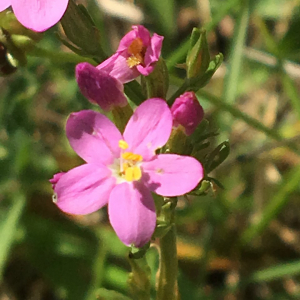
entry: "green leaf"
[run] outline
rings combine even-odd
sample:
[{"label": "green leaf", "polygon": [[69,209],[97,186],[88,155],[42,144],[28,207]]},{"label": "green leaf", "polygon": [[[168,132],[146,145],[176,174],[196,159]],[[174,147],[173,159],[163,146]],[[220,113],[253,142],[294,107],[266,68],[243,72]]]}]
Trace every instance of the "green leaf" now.
[{"label": "green leaf", "polygon": [[221,164],[228,156],[230,152],[230,145],[228,141],[224,141],[219,145],[207,156],[205,161],[204,164],[205,170],[208,174],[209,173]]}]

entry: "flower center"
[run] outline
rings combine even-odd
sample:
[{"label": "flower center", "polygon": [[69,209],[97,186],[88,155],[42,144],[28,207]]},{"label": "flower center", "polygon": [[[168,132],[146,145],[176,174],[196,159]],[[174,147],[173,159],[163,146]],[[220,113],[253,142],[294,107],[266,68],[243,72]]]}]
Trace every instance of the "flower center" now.
[{"label": "flower center", "polygon": [[144,58],[146,50],[146,47],[145,47],[141,38],[138,38],[134,39],[128,48],[128,52],[130,56],[127,59],[127,63],[129,67],[130,68],[131,68],[144,63]]},{"label": "flower center", "polygon": [[[141,155],[130,152],[121,151],[120,166],[120,170],[119,175],[125,179],[125,180],[130,182],[139,180],[142,176],[142,174],[140,166],[139,166],[143,159]],[[122,150],[126,150],[128,148],[128,144],[123,140],[119,140],[119,146]]]}]

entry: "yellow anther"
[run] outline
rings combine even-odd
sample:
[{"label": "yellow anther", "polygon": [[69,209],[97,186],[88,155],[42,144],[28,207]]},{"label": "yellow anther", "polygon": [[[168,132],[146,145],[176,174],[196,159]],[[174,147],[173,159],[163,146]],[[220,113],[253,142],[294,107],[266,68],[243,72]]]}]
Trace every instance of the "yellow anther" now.
[{"label": "yellow anther", "polygon": [[133,181],[133,169],[134,168],[130,167],[126,169],[125,172],[125,180],[128,181]]},{"label": "yellow anther", "polygon": [[134,167],[128,167],[125,171],[125,180],[127,181],[131,181],[129,182],[139,180],[141,178],[142,174],[140,167],[136,166],[132,166]]},{"label": "yellow anther", "polygon": [[141,155],[137,154],[136,153],[133,159],[133,160],[137,162],[142,161],[143,157]]},{"label": "yellow anther", "polygon": [[122,158],[126,160],[131,160],[131,158],[133,154],[134,153],[128,152],[126,152],[122,154]]},{"label": "yellow anther", "polygon": [[119,147],[124,150],[128,148],[129,147],[127,142],[123,140],[120,140],[119,143]]},{"label": "yellow anther", "polygon": [[130,160],[136,162],[142,161],[142,159],[143,159],[141,155],[132,153],[130,152],[126,152],[122,154],[122,158],[126,160]]},{"label": "yellow anther", "polygon": [[133,176],[134,180],[138,180],[142,177],[142,173],[140,167],[136,166],[134,166],[133,169]]},{"label": "yellow anther", "polygon": [[142,39],[138,37],[132,41],[128,48],[128,54],[130,55],[127,59],[127,63],[130,68],[131,68],[144,63],[144,58],[147,48],[148,47],[145,47]]},{"label": "yellow anther", "polygon": [[128,66],[130,67],[128,68],[132,68],[140,64],[141,64],[142,61],[137,57],[135,56],[130,56],[126,61]]}]

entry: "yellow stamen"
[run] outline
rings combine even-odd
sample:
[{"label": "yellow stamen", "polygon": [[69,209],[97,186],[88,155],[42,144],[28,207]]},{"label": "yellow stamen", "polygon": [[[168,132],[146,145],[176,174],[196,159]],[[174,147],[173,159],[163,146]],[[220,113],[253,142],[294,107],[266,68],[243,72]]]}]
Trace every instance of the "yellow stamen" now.
[{"label": "yellow stamen", "polygon": [[120,140],[119,143],[119,147],[124,150],[128,148],[129,147],[127,142],[123,140]]},{"label": "yellow stamen", "polygon": [[144,58],[146,50],[146,47],[145,47],[141,38],[137,38],[132,41],[128,48],[128,54],[130,54],[130,57],[127,58],[127,63],[130,68],[131,68],[144,63]]},{"label": "yellow stamen", "polygon": [[130,56],[132,57],[127,58],[126,63],[127,61],[127,65],[130,67],[128,68],[132,68],[140,64],[141,63],[140,59],[134,56]]},{"label": "yellow stamen", "polygon": [[136,166],[132,166],[134,167],[128,167],[125,171],[125,180],[128,181],[135,181],[140,179],[142,175],[142,173],[140,167]]},{"label": "yellow stamen", "polygon": [[142,173],[140,167],[138,166],[134,166],[133,169],[133,174],[134,180],[138,180],[142,177]]},{"label": "yellow stamen", "polygon": [[132,153],[130,152],[125,152],[122,154],[122,158],[126,160],[130,160],[136,162],[142,161],[142,159],[143,159],[141,155]]}]

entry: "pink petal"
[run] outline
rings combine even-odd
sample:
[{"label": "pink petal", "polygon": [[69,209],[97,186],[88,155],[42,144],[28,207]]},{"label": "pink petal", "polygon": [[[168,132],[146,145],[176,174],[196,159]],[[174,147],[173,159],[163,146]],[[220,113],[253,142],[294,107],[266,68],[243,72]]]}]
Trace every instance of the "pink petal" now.
[{"label": "pink petal", "polygon": [[56,201],[57,206],[63,211],[70,214],[83,215],[96,211],[107,204],[111,191],[115,184],[115,178],[110,176],[111,172],[107,167],[98,165],[89,164],[85,164],[73,169],[61,176],[55,187]]},{"label": "pink petal", "polygon": [[[141,74],[146,76],[150,74],[153,70],[155,66],[155,62],[157,62],[159,58],[161,50],[163,37],[156,34],[155,33],[151,39],[149,31],[145,27],[141,25],[132,26],[132,30],[129,32],[121,39],[117,52],[109,58],[96,67],[107,72],[112,76],[116,78],[123,83],[126,83],[133,80]],[[128,48],[130,45],[136,38],[142,39],[144,45],[147,49],[145,55],[145,66],[139,65],[136,67],[129,68],[127,61],[128,57],[129,57]]]},{"label": "pink petal", "polygon": [[142,168],[145,175],[143,175],[143,180],[147,182],[147,186],[156,193],[163,196],[176,196],[185,194],[194,189],[203,177],[203,167],[197,160],[191,157],[172,154],[159,154],[152,161],[142,163]]},{"label": "pink petal", "polygon": [[142,75],[147,76],[152,72],[155,66],[155,62],[157,62],[158,61],[161,54],[162,43],[164,38],[163,36],[158,35],[154,33],[152,38],[151,39],[151,44],[147,49],[145,55],[144,62],[145,66],[141,65],[137,65],[137,69]]},{"label": "pink petal", "polygon": [[139,183],[131,184],[123,183],[116,186],[111,193],[108,206],[109,219],[120,240],[127,246],[133,244],[137,247],[141,247],[150,240],[156,225],[156,215],[154,201],[149,190]]},{"label": "pink petal", "polygon": [[140,25],[134,25],[133,27],[132,25],[132,30],[125,35],[121,40],[119,44],[119,46],[117,52],[119,52],[119,53],[125,50],[127,51],[127,49],[135,38],[141,38],[143,42],[143,43],[147,48],[150,44],[150,34],[149,32],[144,26]]},{"label": "pink petal", "polygon": [[119,106],[123,107],[128,103],[123,91],[124,89],[123,84],[118,80],[102,70],[100,70],[88,63],[81,63],[76,66],[76,76],[77,82],[81,91],[84,96],[90,100],[93,104],[98,104],[103,110],[108,111],[112,110],[114,106]]},{"label": "pink petal", "polygon": [[2,11],[9,7],[11,4],[11,0],[0,0],[0,11]]},{"label": "pink petal", "polygon": [[77,154],[87,162],[97,164],[102,163],[107,165],[112,164],[115,158],[120,156],[119,141],[124,138],[114,124],[105,116],[97,112],[90,110],[84,110],[79,112],[71,114],[66,125],[66,133],[71,146]]},{"label": "pink petal", "polygon": [[52,189],[55,189],[55,187],[60,178],[66,173],[64,172],[61,172],[54,174],[53,178],[48,181],[52,184]]},{"label": "pink petal", "polygon": [[14,12],[19,22],[26,27],[35,31],[40,32],[44,31],[56,24],[60,20],[64,13],[66,9],[68,4],[68,0],[11,0],[11,4]]},{"label": "pink petal", "polygon": [[135,32],[136,30],[136,37],[137,37],[141,38],[145,47],[149,47],[151,42],[151,37],[149,31],[144,26],[140,25],[135,25],[131,27]]},{"label": "pink petal", "polygon": [[98,68],[96,69],[101,70],[107,72],[111,76],[115,78],[124,84],[133,80],[140,75],[140,74],[135,67],[133,68],[129,68],[127,61],[128,56],[127,54],[127,50],[125,50],[125,53],[121,52],[122,53],[117,53],[113,55],[109,58],[96,67]]},{"label": "pink petal", "polygon": [[129,151],[143,156],[144,160],[148,160],[152,158],[155,153],[155,150],[165,145],[169,138],[172,128],[172,116],[169,108],[167,104],[163,99],[157,98],[152,98],[142,103],[135,111],[133,115],[130,119],[124,131],[124,138],[129,146]]}]

